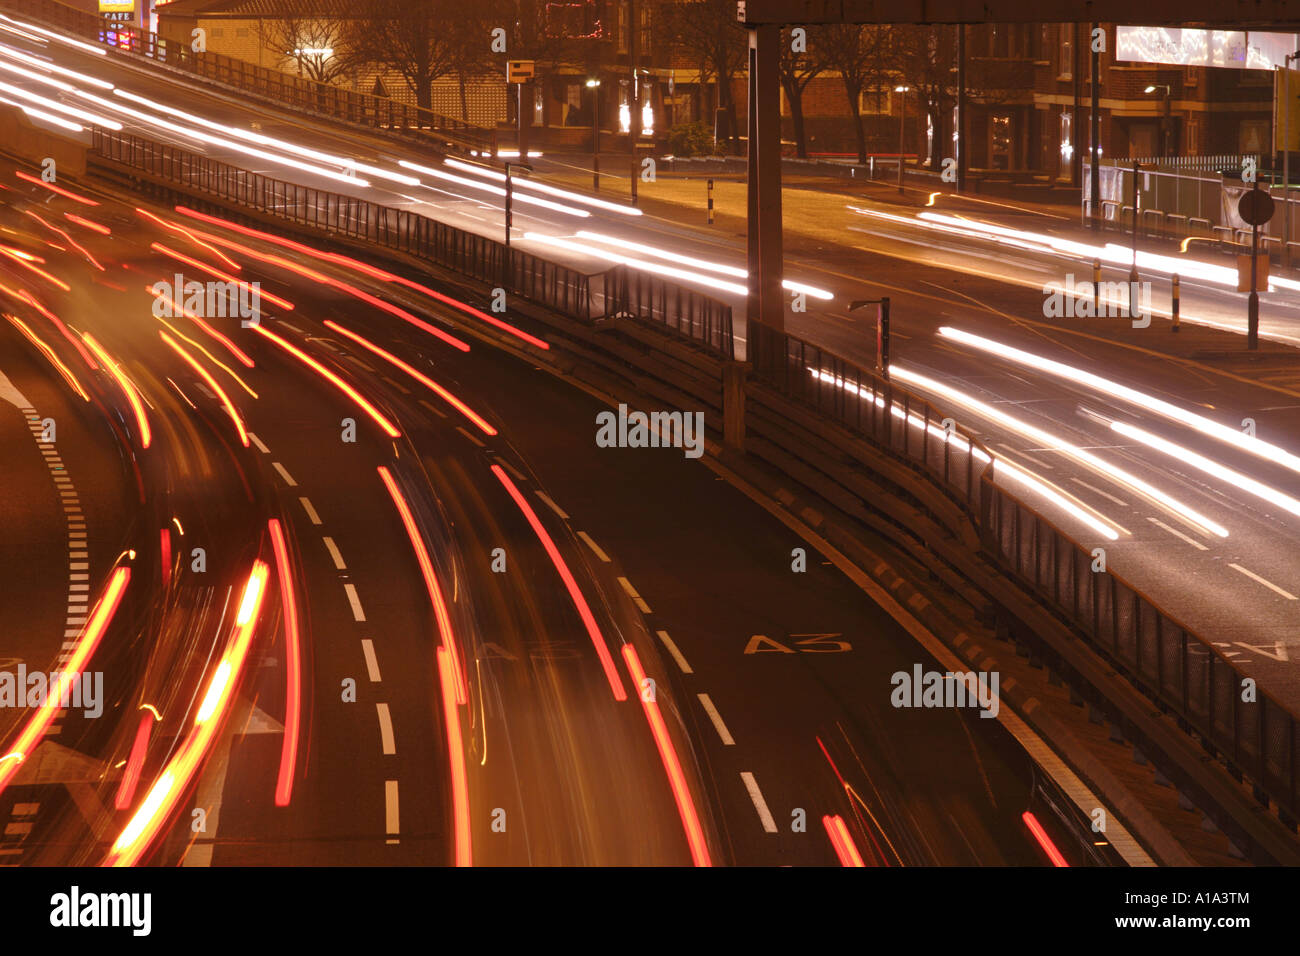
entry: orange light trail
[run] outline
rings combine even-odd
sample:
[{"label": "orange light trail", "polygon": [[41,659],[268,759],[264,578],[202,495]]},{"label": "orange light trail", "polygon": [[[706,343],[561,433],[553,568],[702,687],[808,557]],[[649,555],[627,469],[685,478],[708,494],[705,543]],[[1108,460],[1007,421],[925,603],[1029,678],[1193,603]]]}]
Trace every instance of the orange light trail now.
[{"label": "orange light trail", "polygon": [[455,666],[446,648],[440,645],[436,651],[448,744],[452,781],[454,829],[455,835],[455,865],[459,867],[472,867],[472,834],[470,820],[468,785],[459,715],[455,694],[452,687],[456,682]]},{"label": "orange light trail", "polygon": [[135,387],[125,375],[114,361],[96,341],[89,332],[83,334],[83,339],[126,395],[137,420],[142,447],[147,449],[151,443],[151,431],[143,404]]},{"label": "orange light trail", "polygon": [[240,225],[178,205],[175,210],[181,214],[232,230],[244,235],[261,239],[312,257],[359,271],[371,277],[403,285],[501,329],[540,349],[549,349],[549,343],[525,332],[483,311],[412,280],[340,254],[321,251],[289,239]]},{"label": "orange light trail", "polygon": [[241,444],[246,448],[250,444],[247,432],[237,410],[223,389],[211,374],[205,369],[174,340],[167,333],[160,330],[158,335],[199,374],[218,397],[235,426],[240,438]]},{"label": "orange light trail", "polygon": [[623,656],[632,678],[634,687],[639,689],[643,710],[649,723],[676,801],[695,867],[711,867],[707,843],[682,767],[658,704],[653,682],[647,685],[647,678],[634,646],[625,642],[622,646]]},{"label": "orange light trail", "polygon": [[103,265],[98,262],[91,253],[73,239],[69,233],[62,229],[53,225],[37,214],[29,210],[23,210],[25,214],[34,219],[51,231],[61,236],[73,247],[87,258],[89,262],[102,272],[106,271]]},{"label": "orange light trail", "polygon": [[449,611],[446,605],[428,552],[408,503],[387,467],[379,466],[378,471],[398,510],[416,555],[421,572],[434,609],[441,639],[452,659],[455,675],[456,703],[463,705],[467,700],[467,683],[453,632]]},{"label": "orange light trail", "polygon": [[18,178],[89,206],[100,206],[99,202],[46,182],[39,178],[26,173],[18,169],[15,174]]},{"label": "orange light trail", "polygon": [[324,325],[350,338],[405,372],[413,378],[433,391],[460,412],[482,431],[489,436],[494,436],[498,433],[494,427],[449,391],[391,353],[365,339],[356,333],[344,328],[331,320],[324,320]]},{"label": "orange light trail", "polygon": [[1022,813],[1022,818],[1032,835],[1048,856],[1054,867],[1063,868],[1068,868],[1069,865],[1065,858],[1057,848],[1033,813],[1027,810]]},{"label": "orange light trail", "polygon": [[352,285],[279,256],[264,253],[228,239],[203,232],[199,234],[215,243],[234,250],[257,260],[275,265],[324,285],[336,288],[394,315],[464,352],[471,349],[467,343],[420,319],[404,309],[370,295]]},{"label": "orange light trail", "polygon": [[582,620],[595,649],[614,696],[619,702],[627,699],[626,691],[600,629],[588,604],[557,547],[532,508],[506,473],[499,465],[494,464],[490,467],[519,508],[541,542],[560,576]]},{"label": "orange light trail", "polygon": [[235,626],[223,655],[209,679],[193,724],[179,749],[165,767],[135,813],[116,839],[102,865],[107,866],[134,866],[146,851],[187,788],[220,728],[246,658],[265,593],[269,569],[265,562],[256,560],[246,583],[236,616]]},{"label": "orange light trail", "polygon": [[174,301],[171,297],[157,291],[151,286],[146,286],[146,291],[172,308],[173,312],[183,314],[194,322],[211,337],[222,344],[233,356],[247,367],[252,368],[255,364],[253,360],[233,343],[229,338],[213,328],[195,313]]},{"label": "orange light trail", "polygon": [[79,637],[70,657],[66,661],[53,686],[48,690],[46,700],[31,717],[8,752],[0,758],[0,793],[4,790],[22,764],[40,742],[49,726],[61,708],[60,703],[65,692],[71,690],[73,681],[80,675],[97,648],[120,603],[130,579],[130,568],[116,567],[104,593],[96,604]]},{"label": "orange light trail", "polygon": [[259,323],[250,327],[306,364],[328,381],[347,395],[369,415],[390,438],[398,438],[402,433],[378,409],[338,376],[301,350],[266,328],[264,324]]},{"label": "orange light trail", "polygon": [[17,263],[50,283],[65,292],[70,290],[70,286],[66,283],[30,262],[24,257],[14,253],[5,247],[0,247],[0,253],[11,259]]},{"label": "orange light trail", "polygon": [[114,806],[116,810],[128,809],[137,786],[147,750],[148,743],[155,717],[151,710],[146,710],[139,722],[131,753],[128,759],[115,799]]},{"label": "orange light trail", "polygon": [[199,342],[187,336],[176,327],[159,316],[157,320],[174,333],[177,338],[189,344],[200,352],[214,364],[225,372],[253,398],[257,399],[260,395],[250,387],[228,366],[223,363]]},{"label": "orange light trail", "polygon": [[200,239],[189,230],[177,224],[169,222],[139,207],[134,207],[137,213],[168,229],[179,233],[187,238],[196,245],[220,259],[233,269],[242,270],[242,266],[234,260],[227,256],[214,246]]},{"label": "orange light trail", "polygon": [[224,271],[157,242],[152,242],[151,249],[169,257],[198,269],[250,292],[256,292],[259,297],[265,299],[286,310],[294,310],[294,304],[268,291],[261,290],[260,286],[256,290],[247,282]]},{"label": "orange light trail", "polygon": [[284,534],[279,520],[273,518],[268,522],[277,567],[286,637],[286,708],[281,758],[275,794],[275,806],[288,806],[291,799],[299,739],[301,700],[301,667],[298,616],[293,578]]},{"label": "orange light trail", "polygon": [[841,865],[845,867],[865,867],[865,863],[854,842],[843,819],[838,815],[824,815],[822,821]]},{"label": "orange light trail", "polygon": [[5,313],[5,317],[35,346],[43,353],[65,380],[85,401],[89,402],[89,397],[68,368],[57,356],[50,347],[31,331],[29,327],[15,316]]},{"label": "orange light trail", "polygon": [[93,370],[99,370],[98,364],[77,336],[75,336],[59,318],[44,306],[25,289],[14,291],[0,283],[0,290],[25,303],[35,309],[52,323],[60,332],[77,350],[89,367]]},{"label": "orange light trail", "polygon": [[111,235],[111,228],[68,212],[64,212],[64,216],[70,221],[104,235]]}]

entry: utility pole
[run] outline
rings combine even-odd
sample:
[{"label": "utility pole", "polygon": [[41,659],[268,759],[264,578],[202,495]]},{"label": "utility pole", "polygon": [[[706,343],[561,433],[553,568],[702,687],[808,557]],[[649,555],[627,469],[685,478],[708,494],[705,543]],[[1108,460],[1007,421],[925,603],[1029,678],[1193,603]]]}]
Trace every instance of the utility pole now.
[{"label": "utility pole", "polygon": [[895,92],[899,92],[901,103],[900,128],[898,165],[898,190],[901,195],[904,191],[904,164],[905,142],[906,102],[906,95],[911,87],[904,85],[895,87]]},{"label": "utility pole", "polygon": [[586,86],[593,91],[593,117],[592,121],[593,141],[593,191],[599,191],[599,146],[600,124],[599,101],[599,89],[601,85],[601,80],[597,78],[591,78],[586,81]]},{"label": "utility pole", "polygon": [[1071,64],[1073,95],[1070,129],[1071,167],[1071,185],[1076,188],[1081,188],[1082,153],[1079,148],[1080,132],[1080,118],[1082,79],[1080,50],[1081,25],[1076,22],[1073,27],[1072,58]]},{"label": "utility pole", "polygon": [[1285,57],[1283,73],[1284,94],[1283,119],[1283,204],[1284,218],[1283,265],[1290,268],[1292,211],[1290,203],[1290,138],[1289,119],[1292,106],[1290,84],[1290,65],[1300,59],[1300,49],[1294,53]]},{"label": "utility pole", "polygon": [[513,280],[513,268],[511,238],[513,215],[512,207],[513,191],[511,172],[512,167],[522,168],[530,172],[533,168],[524,157],[519,161],[505,161],[504,165],[505,179],[505,201],[504,205],[505,225],[505,259],[504,268],[506,289],[512,288]]},{"label": "utility pole", "polygon": [[640,118],[640,97],[637,71],[639,38],[638,0],[629,0],[629,63],[631,78],[629,89],[629,141],[631,174],[630,178],[631,198],[632,205],[637,205],[638,178],[637,147]]},{"label": "utility pole", "polygon": [[964,192],[967,188],[966,95],[966,25],[960,23],[957,27],[958,33],[958,75],[956,140],[957,144],[957,192]]},{"label": "utility pole", "polygon": [[1095,21],[1090,32],[1091,67],[1090,143],[1091,157],[1089,213],[1089,224],[1093,230],[1101,229],[1100,211],[1100,116],[1099,112],[1100,62],[1100,55],[1092,38],[1099,25]]}]

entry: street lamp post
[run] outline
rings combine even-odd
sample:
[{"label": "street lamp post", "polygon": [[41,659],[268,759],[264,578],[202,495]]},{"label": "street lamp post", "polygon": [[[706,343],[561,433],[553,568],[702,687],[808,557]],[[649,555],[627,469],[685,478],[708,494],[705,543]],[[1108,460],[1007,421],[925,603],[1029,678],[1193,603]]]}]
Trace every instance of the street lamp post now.
[{"label": "street lamp post", "polygon": [[593,78],[586,81],[586,86],[593,91],[593,117],[592,121],[593,137],[593,187],[594,191],[599,191],[599,89],[602,82],[598,79]]},{"label": "street lamp post", "polygon": [[1291,63],[1300,60],[1300,49],[1294,53],[1286,56],[1284,62],[1283,79],[1284,89],[1283,124],[1284,128],[1282,145],[1283,153],[1283,193],[1284,197],[1283,210],[1283,227],[1284,231],[1283,254],[1283,262],[1285,266],[1290,267],[1291,221],[1289,161],[1290,145],[1289,119],[1291,108],[1291,98],[1289,76]]},{"label": "street lamp post", "polygon": [[895,86],[895,92],[902,94],[900,98],[901,102],[900,129],[898,166],[898,188],[901,195],[904,191],[904,183],[903,170],[905,142],[906,93],[911,89],[908,85]]},{"label": "street lamp post", "polygon": [[1150,94],[1158,90],[1163,90],[1163,112],[1160,123],[1160,141],[1159,154],[1164,157],[1171,154],[1170,146],[1171,106],[1172,91],[1171,86],[1164,84],[1155,84],[1145,87],[1145,93]]}]

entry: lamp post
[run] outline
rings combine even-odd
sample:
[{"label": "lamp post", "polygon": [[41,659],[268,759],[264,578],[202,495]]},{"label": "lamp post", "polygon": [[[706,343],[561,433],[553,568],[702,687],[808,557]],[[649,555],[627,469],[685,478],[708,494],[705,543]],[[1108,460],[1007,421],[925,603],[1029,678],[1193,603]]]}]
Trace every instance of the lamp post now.
[{"label": "lamp post", "polygon": [[1169,139],[1170,139],[1171,101],[1172,93],[1171,86],[1164,84],[1156,84],[1145,87],[1145,93],[1150,94],[1163,89],[1163,112],[1160,123],[1160,140],[1159,155],[1164,156],[1171,154]]},{"label": "lamp post", "polygon": [[1285,266],[1290,267],[1291,216],[1290,195],[1289,150],[1290,142],[1289,118],[1292,107],[1289,77],[1291,63],[1300,60],[1300,49],[1294,53],[1286,56],[1284,61],[1283,80],[1284,89],[1283,96],[1284,103],[1283,110],[1283,188],[1284,192],[1283,215],[1284,240],[1283,245],[1283,262]]},{"label": "lamp post", "polygon": [[900,85],[895,87],[895,92],[902,94],[900,98],[901,111],[900,118],[900,132],[898,166],[898,188],[901,195],[904,191],[904,182],[903,171],[905,140],[906,94],[910,90],[910,86]]},{"label": "lamp post", "polygon": [[601,85],[601,79],[591,78],[586,81],[586,86],[593,91],[593,117],[592,121],[593,139],[593,187],[594,191],[599,191],[599,89]]}]

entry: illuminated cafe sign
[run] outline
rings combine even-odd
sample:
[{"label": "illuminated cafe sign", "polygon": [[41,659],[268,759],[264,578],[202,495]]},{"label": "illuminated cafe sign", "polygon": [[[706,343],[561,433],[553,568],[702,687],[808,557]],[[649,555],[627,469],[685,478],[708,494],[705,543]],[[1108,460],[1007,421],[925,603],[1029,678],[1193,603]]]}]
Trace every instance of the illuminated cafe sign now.
[{"label": "illuminated cafe sign", "polygon": [[123,13],[130,14],[134,14],[135,10],[135,0],[98,0],[98,7],[99,13],[104,14],[114,13],[119,14]]},{"label": "illuminated cafe sign", "polygon": [[1271,70],[1282,65],[1284,57],[1300,47],[1300,38],[1295,34],[1132,26],[1117,26],[1116,57],[1120,61],[1187,66]]}]

